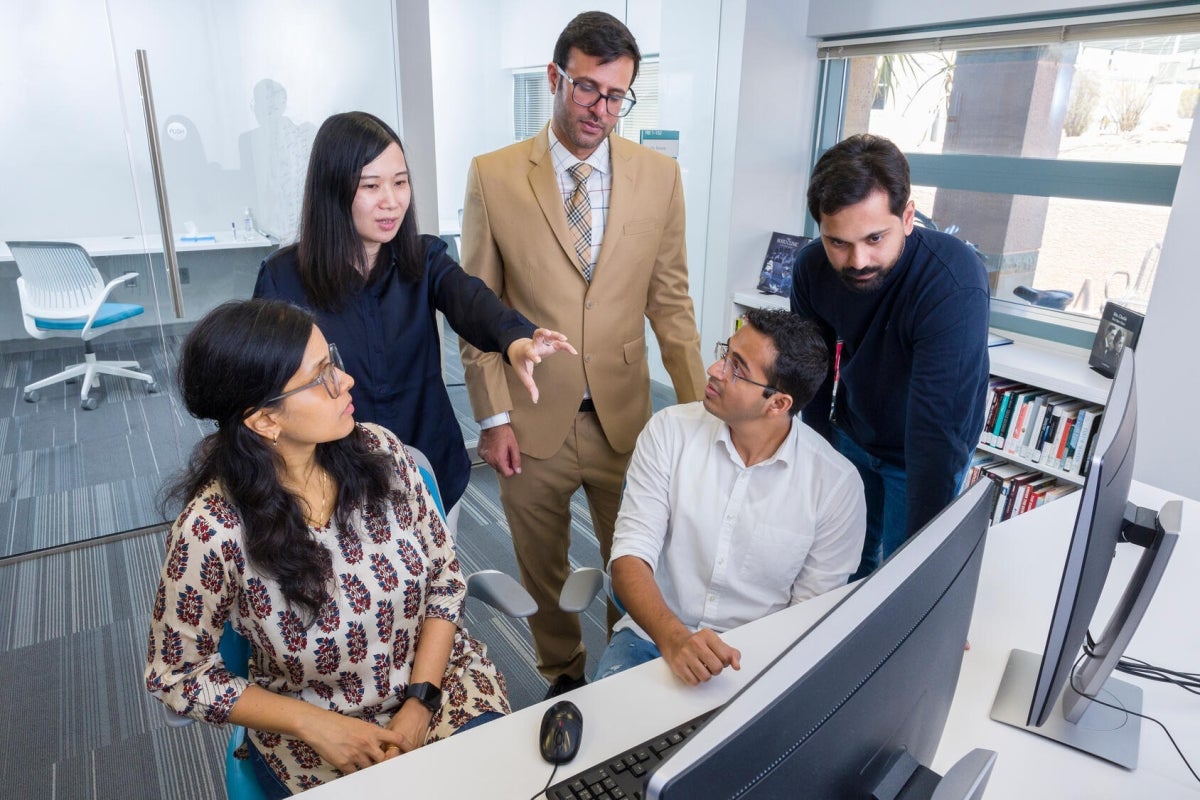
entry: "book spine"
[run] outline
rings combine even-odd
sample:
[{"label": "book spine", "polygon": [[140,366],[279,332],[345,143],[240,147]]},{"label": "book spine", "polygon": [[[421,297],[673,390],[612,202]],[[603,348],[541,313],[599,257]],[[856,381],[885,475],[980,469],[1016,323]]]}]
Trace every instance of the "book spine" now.
[{"label": "book spine", "polygon": [[1034,394],[1028,393],[1019,398],[1018,410],[1005,442],[1004,451],[1010,454],[1015,454],[1023,429],[1026,424],[1029,411],[1033,404]]},{"label": "book spine", "polygon": [[1051,398],[1048,396],[1040,402],[1037,414],[1034,419],[1032,428],[1024,446],[1020,452],[1021,456],[1032,461],[1033,455],[1037,448],[1039,438],[1043,429],[1047,408],[1051,406]]},{"label": "book spine", "polygon": [[1100,428],[1099,419],[1101,415],[1097,415],[1097,423],[1092,426],[1084,451],[1084,455],[1080,467],[1079,474],[1085,478],[1090,470],[1091,460],[1096,444],[1097,434]]},{"label": "book spine", "polygon": [[1081,429],[1087,423],[1087,418],[1091,411],[1090,407],[1084,407],[1079,410],[1071,427],[1068,439],[1062,452],[1060,468],[1064,471],[1069,472],[1072,464]]},{"label": "book spine", "polygon": [[984,426],[981,431],[979,440],[981,444],[990,444],[990,432],[994,422],[999,398],[998,389],[1000,382],[995,380],[989,382],[985,405],[987,412],[985,416]]},{"label": "book spine", "polygon": [[1033,432],[1040,424],[1040,415],[1045,407],[1047,396],[1044,392],[1033,401],[1033,406],[1030,410],[1030,417],[1025,424],[1025,431],[1021,433],[1021,444],[1016,447],[1016,454],[1022,458],[1030,458],[1030,441],[1033,437]]},{"label": "book spine", "polygon": [[999,423],[994,433],[993,443],[996,448],[1003,450],[1005,446],[1009,430],[1014,421],[1017,402],[1019,395],[1028,387],[1016,386],[1007,393],[1007,402],[1002,410]]},{"label": "book spine", "polygon": [[1068,469],[1071,473],[1083,475],[1084,454],[1088,451],[1093,431],[1097,429],[1103,410],[1098,407],[1094,407],[1087,416],[1080,428],[1071,462]]},{"label": "book spine", "polygon": [[1039,436],[1036,447],[1031,455],[1031,460],[1036,463],[1040,463],[1045,453],[1045,449],[1047,441],[1052,441],[1055,430],[1055,412],[1057,405],[1053,410],[1048,403],[1041,433]]},{"label": "book spine", "polygon": [[1000,395],[1000,400],[996,416],[988,441],[989,446],[997,447],[998,434],[1004,423],[1005,416],[1010,404],[1012,396],[1011,390],[1004,390]]},{"label": "book spine", "polygon": [[1054,453],[1049,465],[1055,469],[1061,469],[1063,452],[1071,431],[1074,425],[1078,411],[1068,411],[1063,414],[1060,423],[1060,429],[1057,435],[1054,447]]}]

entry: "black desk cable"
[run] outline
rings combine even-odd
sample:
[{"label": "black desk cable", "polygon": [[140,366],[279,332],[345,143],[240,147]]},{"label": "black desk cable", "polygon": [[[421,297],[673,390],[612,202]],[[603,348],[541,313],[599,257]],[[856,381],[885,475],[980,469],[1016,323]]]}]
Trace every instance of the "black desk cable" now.
[{"label": "black desk cable", "polygon": [[[1070,679],[1070,688],[1077,694],[1096,704],[1150,721],[1159,726],[1166,735],[1187,769],[1196,781],[1200,783],[1200,777],[1187,759],[1169,730],[1162,722],[1155,718],[1099,699],[1093,695],[1087,695],[1078,688],[1075,683],[1076,673],[1085,656],[1089,655],[1093,641],[1089,633],[1087,638],[1089,643],[1085,646],[1085,655],[1080,656],[1072,667]],[[1167,680],[1158,678],[1150,678],[1154,680]],[[1131,676],[1138,673],[1130,672]]]}]

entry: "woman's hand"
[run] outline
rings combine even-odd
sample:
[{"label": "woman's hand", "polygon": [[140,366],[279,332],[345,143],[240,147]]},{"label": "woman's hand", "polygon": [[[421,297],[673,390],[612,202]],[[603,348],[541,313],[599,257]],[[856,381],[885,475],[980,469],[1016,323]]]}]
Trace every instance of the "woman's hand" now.
[{"label": "woman's hand", "polygon": [[559,351],[566,351],[574,355],[578,354],[574,347],[568,342],[565,334],[538,327],[532,338],[524,338],[514,341],[509,347],[507,352],[508,360],[529,392],[534,403],[538,402],[539,392],[533,377],[533,369],[543,358]]},{"label": "woman's hand", "polygon": [[314,715],[299,737],[316,750],[324,760],[346,775],[385,760],[395,754],[410,749],[403,733],[329,710],[317,709],[321,715]]},{"label": "woman's hand", "polygon": [[410,698],[404,702],[399,710],[388,723],[388,729],[401,735],[405,742],[399,746],[399,750],[389,749],[387,754],[388,758],[416,749],[424,744],[432,717],[432,712],[415,699]]}]

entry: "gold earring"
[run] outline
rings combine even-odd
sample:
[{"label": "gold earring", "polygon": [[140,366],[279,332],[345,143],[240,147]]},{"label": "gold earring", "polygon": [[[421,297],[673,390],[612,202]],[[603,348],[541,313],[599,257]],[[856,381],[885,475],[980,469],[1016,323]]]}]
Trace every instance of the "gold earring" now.
[{"label": "gold earring", "polygon": [[277,447],[279,438],[279,435],[277,431],[273,439],[273,446]]}]

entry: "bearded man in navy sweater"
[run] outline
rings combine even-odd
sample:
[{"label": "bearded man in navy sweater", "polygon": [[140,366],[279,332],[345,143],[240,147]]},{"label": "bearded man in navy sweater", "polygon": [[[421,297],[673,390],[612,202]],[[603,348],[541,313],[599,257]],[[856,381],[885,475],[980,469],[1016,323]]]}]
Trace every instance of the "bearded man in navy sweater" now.
[{"label": "bearded man in navy sweater", "polygon": [[838,143],[817,161],[808,189],[808,209],[820,228],[820,240],[803,248],[794,265],[791,309],[819,323],[835,360],[822,388],[802,412],[804,421],[821,433],[858,468],[864,483],[868,516],[863,558],[853,578],[865,576],[942,510],[958,492],[982,427],[989,368],[988,350],[989,292],[985,266],[973,248],[950,235],[915,226],[908,162],[894,143],[882,137],[861,133]]}]

